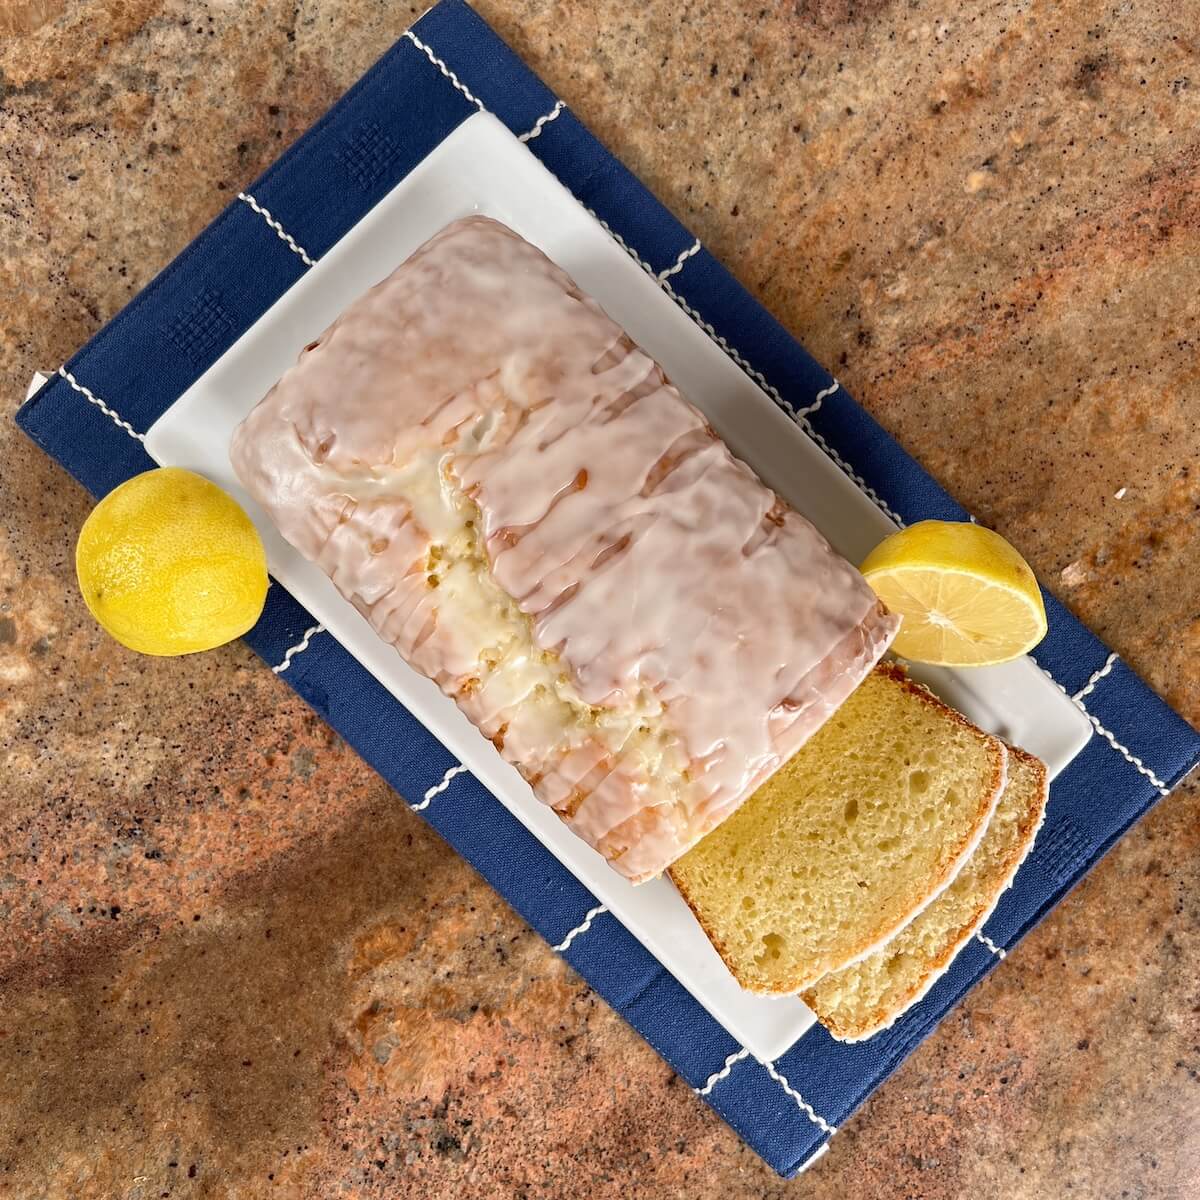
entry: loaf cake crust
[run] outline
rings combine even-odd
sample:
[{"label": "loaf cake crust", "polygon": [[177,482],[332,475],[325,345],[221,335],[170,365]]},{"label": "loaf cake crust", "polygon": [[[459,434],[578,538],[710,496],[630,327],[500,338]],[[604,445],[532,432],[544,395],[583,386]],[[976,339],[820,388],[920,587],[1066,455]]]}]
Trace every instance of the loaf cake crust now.
[{"label": "loaf cake crust", "polygon": [[451,224],[352,306],[307,350],[235,432],[230,453],[237,475],[291,544],[317,565],[411,665],[437,683],[571,827],[635,883],[658,874],[733,810],[836,709],[883,653],[898,627],[855,569],[737,459],[645,353],[543,253],[496,221],[476,216]]}]

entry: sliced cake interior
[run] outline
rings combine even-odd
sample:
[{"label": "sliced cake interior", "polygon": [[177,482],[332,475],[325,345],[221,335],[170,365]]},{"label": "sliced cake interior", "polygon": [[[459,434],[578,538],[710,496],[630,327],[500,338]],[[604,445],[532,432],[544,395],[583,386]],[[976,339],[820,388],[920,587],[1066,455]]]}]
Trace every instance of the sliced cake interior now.
[{"label": "sliced cake interior", "polygon": [[979,730],[912,680],[898,664],[880,664],[813,738],[739,809],[671,867],[671,877],[735,977],[750,991],[773,994],[794,993],[871,953],[902,929],[951,882],[980,839],[1004,786],[1007,756],[1003,742]]},{"label": "sliced cake interior", "polygon": [[843,1040],[861,1040],[886,1027],[924,995],[987,918],[1033,844],[1045,812],[1049,776],[1044,763],[1021,749],[1009,748],[1007,784],[982,840],[951,886],[886,945],[858,963],[824,977],[802,996],[833,1036]]}]

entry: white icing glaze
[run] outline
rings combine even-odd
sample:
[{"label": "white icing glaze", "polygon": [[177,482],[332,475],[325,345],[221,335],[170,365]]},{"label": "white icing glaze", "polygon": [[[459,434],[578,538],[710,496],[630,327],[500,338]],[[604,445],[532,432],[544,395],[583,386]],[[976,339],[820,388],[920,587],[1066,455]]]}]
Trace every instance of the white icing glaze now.
[{"label": "white icing glaze", "polygon": [[812,734],[878,660],[897,629],[860,575],[737,460],[645,354],[541,252],[495,221],[475,217],[448,226],[354,305],[291,368],[236,432],[230,454],[238,475],[292,543],[321,567],[407,661],[437,682],[575,830],[635,882],[657,874],[732,811]]}]

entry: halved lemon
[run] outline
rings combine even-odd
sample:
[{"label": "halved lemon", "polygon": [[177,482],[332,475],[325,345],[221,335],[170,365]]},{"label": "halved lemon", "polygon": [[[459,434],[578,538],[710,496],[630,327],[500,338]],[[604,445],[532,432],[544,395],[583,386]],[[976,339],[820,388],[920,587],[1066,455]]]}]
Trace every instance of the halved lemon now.
[{"label": "halved lemon", "polygon": [[888,609],[904,618],[892,648],[899,656],[923,663],[952,666],[984,666],[1005,662],[1029,652],[1044,636],[1048,628],[1044,605],[1034,573],[1018,552],[1001,535],[975,524],[925,520],[892,535],[877,546],[862,564],[861,571]]}]

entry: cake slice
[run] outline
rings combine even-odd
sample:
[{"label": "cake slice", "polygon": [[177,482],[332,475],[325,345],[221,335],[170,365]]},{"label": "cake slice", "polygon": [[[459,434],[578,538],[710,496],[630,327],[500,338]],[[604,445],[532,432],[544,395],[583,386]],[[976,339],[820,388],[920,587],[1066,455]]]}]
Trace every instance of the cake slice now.
[{"label": "cake slice", "polygon": [[236,430],[229,453],[239,479],[289,542],[317,566],[410,665],[436,683],[570,827],[634,883],[658,874],[736,808],[825,721],[884,653],[898,626],[857,571],[731,452],[652,360],[541,251],[498,222],[476,215],[446,226],[316,338]]},{"label": "cake slice", "polygon": [[974,933],[982,926],[1032,846],[1044,815],[1048,792],[1048,774],[1044,763],[1024,751],[1010,746],[1007,784],[979,846],[947,890],[882,948],[856,964],[824,977],[802,996],[824,1026],[839,1040],[859,1041],[887,1027],[929,990]]},{"label": "cake slice", "polygon": [[674,864],[669,874],[735,977],[747,990],[771,994],[794,993],[868,955],[897,934],[948,886],[978,843],[1005,785],[1007,753],[1002,742],[978,729],[908,677],[900,665],[879,664],[819,732],[732,816]]}]

